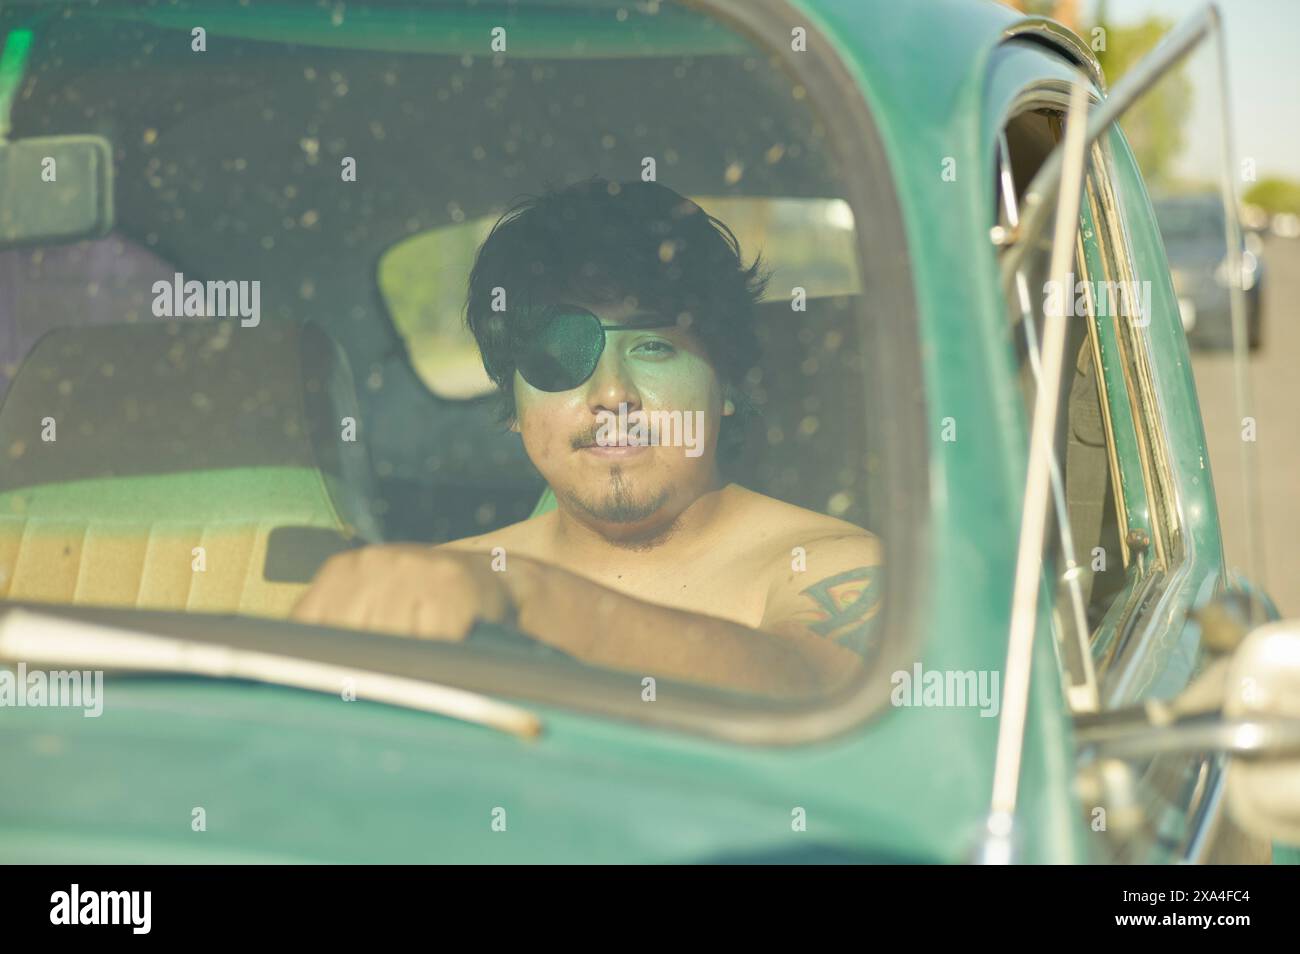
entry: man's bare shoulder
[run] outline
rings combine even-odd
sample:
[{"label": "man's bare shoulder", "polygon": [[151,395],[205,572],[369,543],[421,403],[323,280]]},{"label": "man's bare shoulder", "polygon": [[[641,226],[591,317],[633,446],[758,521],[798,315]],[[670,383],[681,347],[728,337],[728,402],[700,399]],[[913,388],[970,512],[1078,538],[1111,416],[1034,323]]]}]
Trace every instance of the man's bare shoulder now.
[{"label": "man's bare shoulder", "polygon": [[490,552],[495,548],[500,547],[507,551],[537,557],[541,555],[542,542],[556,512],[552,511],[484,533],[439,544],[435,549],[442,549],[481,552]]},{"label": "man's bare shoulder", "polygon": [[880,605],[876,581],[885,557],[878,537],[860,526],[749,491],[743,491],[737,505],[743,523],[751,526],[764,539],[759,556],[763,565],[754,574],[766,584],[766,599],[760,627],[773,632],[810,634],[831,639],[846,648],[862,653],[870,628],[868,624]]},{"label": "man's bare shoulder", "polygon": [[775,548],[807,547],[812,544],[827,545],[841,540],[854,549],[879,548],[878,538],[868,530],[846,521],[810,510],[733,484],[727,488],[732,498],[733,513],[738,522],[761,541]]}]

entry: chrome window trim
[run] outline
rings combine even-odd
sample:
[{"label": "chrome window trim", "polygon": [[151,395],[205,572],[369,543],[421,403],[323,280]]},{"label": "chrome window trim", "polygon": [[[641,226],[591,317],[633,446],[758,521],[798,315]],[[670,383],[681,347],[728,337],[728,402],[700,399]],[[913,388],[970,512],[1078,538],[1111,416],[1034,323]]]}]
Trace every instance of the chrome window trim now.
[{"label": "chrome window trim", "polygon": [[[1138,437],[1141,444],[1144,474],[1148,474],[1148,498],[1159,511],[1152,514],[1152,527],[1160,531],[1155,541],[1158,555],[1167,570],[1186,562],[1182,528],[1184,523],[1182,500],[1169,458],[1168,449],[1170,442],[1163,407],[1150,358],[1149,324],[1154,316],[1147,316],[1147,327],[1141,327],[1113,316],[1118,340],[1128,351],[1122,366],[1130,377],[1130,396]],[[1104,213],[1103,219],[1111,233],[1111,247],[1122,252],[1113,257],[1120,273],[1116,280],[1128,283],[1136,280],[1128,228],[1123,209],[1114,195],[1112,164],[1108,144],[1101,149],[1105,156],[1107,174],[1102,181],[1103,188],[1099,197]]]},{"label": "chrome window trim", "polygon": [[[1105,700],[1100,698],[1104,674],[1117,649],[1129,644],[1154,596],[1164,591],[1167,578],[1161,562],[1154,565],[1139,566],[1135,577],[1107,612],[1107,617],[1115,616],[1112,626],[1115,635],[1102,653],[1088,635],[1094,652],[1091,665],[1100,703],[1105,707]],[[1113,483],[1122,558],[1126,569],[1132,568],[1133,560],[1127,536],[1131,526],[1131,501],[1124,495],[1110,405],[1105,386],[1105,370],[1101,361],[1100,342],[1094,322],[1098,320],[1093,309],[1088,328],[1088,339],[1092,347],[1107,443],[1107,457]],[[1000,119],[999,132],[1004,134],[1007,124],[1025,112],[1037,109],[1063,113],[1068,103],[1069,85],[1062,80],[1049,78],[1032,82],[1019,92],[1006,112]],[[1139,429],[1139,417],[1135,402],[1134,380],[1121,351],[1122,383],[1133,419],[1134,438],[1138,445],[1143,487],[1142,505],[1152,509],[1153,482]],[[1109,189],[1111,174],[1110,156],[1097,142],[1089,151],[1089,165],[1084,185],[1090,203],[1099,180]],[[1113,229],[1105,236],[1098,236],[1099,251],[1107,281],[1112,281],[1115,253]],[[1109,220],[1117,211],[1112,192],[1110,204],[1102,210],[1092,203],[1094,227],[1100,221],[1104,210]],[[1090,106],[1099,101],[1094,89],[1090,97]],[[1080,251],[1076,258],[1086,270]],[[1125,243],[1122,247],[1127,257],[1129,248]],[[1081,251],[1082,235],[1077,240]]]},{"label": "chrome window trim", "polygon": [[[1126,353],[1121,365],[1125,371],[1136,429],[1142,446],[1140,456],[1144,474],[1148,476],[1148,495],[1153,511],[1150,516],[1157,559],[1163,571],[1164,583],[1149,614],[1137,619],[1127,638],[1115,650],[1100,674],[1105,705],[1125,705],[1140,697],[1145,681],[1156,677],[1148,664],[1161,634],[1179,624],[1177,596],[1189,584],[1192,565],[1183,528],[1185,524],[1184,503],[1168,452],[1172,443],[1165,421],[1164,403],[1150,356],[1149,324],[1155,317],[1150,315],[1145,328],[1115,317],[1117,339]],[[1116,258],[1119,281],[1130,282],[1137,280],[1126,214],[1115,196],[1113,176],[1107,176],[1102,197],[1114,214],[1104,217],[1115,249],[1123,251]],[[1113,128],[1103,147],[1107,154],[1107,168],[1113,168],[1109,137],[1116,134]]]},{"label": "chrome window trim", "polygon": [[1222,817],[1226,788],[1226,759],[1221,756],[1211,755],[1204,758],[1199,772],[1200,778],[1188,802],[1188,829],[1180,853],[1182,863],[1201,864],[1208,861],[1215,846]]},{"label": "chrome window trim", "polygon": [[[1116,338],[1121,350],[1119,363],[1133,419],[1155,553],[1155,566],[1145,570],[1139,586],[1133,589],[1115,626],[1115,636],[1094,659],[1104,708],[1128,703],[1139,686],[1141,661],[1150,653],[1152,635],[1161,628],[1156,623],[1170,615],[1169,602],[1185,583],[1190,566],[1182,532],[1183,505],[1167,452],[1170,443],[1163,408],[1149,355],[1149,331],[1113,316]],[[1135,273],[1127,222],[1114,191],[1114,161],[1109,149],[1109,134],[1093,145],[1086,191],[1091,202],[1095,194],[1094,225],[1104,230],[1103,257],[1107,281],[1133,281]],[[1062,110],[1068,96],[1068,84],[1059,79],[1046,79],[1026,87],[1002,119],[1000,128],[1028,107]],[[1131,564],[1127,539],[1121,538],[1126,567]],[[1130,525],[1126,512],[1119,517],[1126,530]]]},{"label": "chrome window trim", "polygon": [[[1091,317],[1089,337],[1099,390],[1099,398],[1108,446],[1108,463],[1110,468],[1122,562],[1126,568],[1131,565],[1133,558],[1128,539],[1131,528],[1130,511],[1124,489],[1118,454],[1114,452],[1115,443],[1113,414],[1105,387],[1104,368],[1100,337],[1092,323],[1097,320],[1094,312]],[[1090,166],[1085,184],[1085,194],[1091,195],[1093,170]],[[1106,251],[1102,248],[1102,257],[1104,262]],[[1084,254],[1080,248],[1080,258]]]},{"label": "chrome window trim", "polygon": [[1022,19],[1005,29],[1002,34],[1003,41],[1015,39],[1024,39],[1041,45],[1067,58],[1073,65],[1083,68],[1096,90],[1103,96],[1108,92],[1104,73],[1094,53],[1079,36],[1061,24],[1046,17],[1035,16]]}]

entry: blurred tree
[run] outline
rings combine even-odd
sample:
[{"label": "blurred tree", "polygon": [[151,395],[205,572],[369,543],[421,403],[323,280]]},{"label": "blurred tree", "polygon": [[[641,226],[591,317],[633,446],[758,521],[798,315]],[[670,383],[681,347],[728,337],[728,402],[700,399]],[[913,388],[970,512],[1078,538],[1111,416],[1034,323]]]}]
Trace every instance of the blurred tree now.
[{"label": "blurred tree", "polygon": [[1277,177],[1267,177],[1254,184],[1245,194],[1244,201],[1262,208],[1271,213],[1285,213],[1300,214],[1300,183],[1290,180]]},{"label": "blurred tree", "polygon": [[1078,32],[1080,19],[1078,11],[1078,0],[1002,0],[1005,4],[1026,14],[1049,17]]},{"label": "blurred tree", "polygon": [[[1122,121],[1121,125],[1145,178],[1154,186],[1171,185],[1173,162],[1185,147],[1184,126],[1189,113],[1193,87],[1182,66],[1168,73],[1134,105]],[[1116,26],[1108,21],[1105,2],[1099,4],[1096,25],[1103,30],[1104,49],[1097,49],[1098,44],[1093,44],[1109,85],[1113,86],[1128,70],[1156,45],[1174,24],[1161,18],[1151,17],[1133,26]]]}]

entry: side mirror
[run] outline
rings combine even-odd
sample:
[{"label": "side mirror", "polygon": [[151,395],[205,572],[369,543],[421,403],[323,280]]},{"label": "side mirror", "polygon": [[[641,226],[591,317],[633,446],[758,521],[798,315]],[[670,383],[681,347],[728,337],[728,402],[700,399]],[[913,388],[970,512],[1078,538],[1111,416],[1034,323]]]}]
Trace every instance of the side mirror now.
[{"label": "side mirror", "polygon": [[[1228,657],[1217,659],[1175,699],[1097,713],[1081,713],[1075,716],[1076,740],[1082,753],[1101,759],[1145,759],[1176,753],[1217,753],[1229,756],[1226,787],[1228,809],[1237,825],[1253,837],[1300,844],[1300,619],[1268,623],[1249,631]],[[1223,650],[1236,641],[1225,636],[1234,627],[1203,614],[1207,645],[1219,642]]]},{"label": "side mirror", "polygon": [[111,148],[106,138],[92,135],[68,135],[0,141],[0,249],[67,242],[104,236],[113,224]]},{"label": "side mirror", "polygon": [[[1251,631],[1234,654],[1228,668],[1223,709],[1226,721],[1263,726],[1288,723],[1300,725],[1300,620],[1287,620],[1266,624]],[[1245,831],[1258,837],[1300,844],[1300,752],[1281,758],[1264,748],[1258,757],[1235,758],[1230,761],[1227,776],[1228,808],[1237,824]]]}]

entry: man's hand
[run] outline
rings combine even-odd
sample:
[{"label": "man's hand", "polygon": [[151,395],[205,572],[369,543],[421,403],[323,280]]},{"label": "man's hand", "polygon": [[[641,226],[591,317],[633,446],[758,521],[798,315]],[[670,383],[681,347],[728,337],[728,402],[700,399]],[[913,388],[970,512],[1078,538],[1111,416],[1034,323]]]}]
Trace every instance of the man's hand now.
[{"label": "man's hand", "polygon": [[325,563],[304,595],[292,610],[291,619],[301,622],[449,641],[463,641],[478,619],[497,622],[509,619],[514,608],[501,574],[493,572],[485,555],[407,544],[369,546],[336,555]]}]

